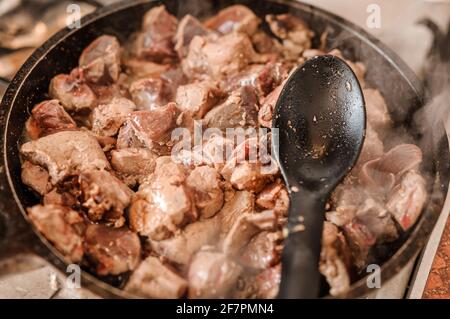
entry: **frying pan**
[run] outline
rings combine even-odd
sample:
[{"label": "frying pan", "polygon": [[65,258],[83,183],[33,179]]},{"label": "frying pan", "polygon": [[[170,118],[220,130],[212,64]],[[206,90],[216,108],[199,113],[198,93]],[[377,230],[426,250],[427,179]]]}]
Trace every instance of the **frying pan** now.
[{"label": "frying pan", "polygon": [[[367,84],[380,89],[386,100],[393,120],[399,129],[413,134],[422,141],[420,145],[424,151],[424,169],[428,174],[431,197],[415,226],[392,245],[379,248],[384,260],[381,267],[381,281],[385,283],[401,270],[423,247],[442,209],[449,179],[449,147],[445,134],[435,143],[436,138],[429,132],[421,132],[411,124],[412,114],[423,105],[422,90],[419,82],[406,65],[388,48],[360,28],[341,18],[318,8],[293,1],[275,0],[214,0],[164,1],[135,0],[120,2],[108,7],[100,8],[82,19],[80,29],[63,29],[34,52],[14,77],[3,98],[0,111],[1,146],[0,169],[0,255],[4,257],[24,251],[34,252],[64,272],[67,266],[61,254],[40,234],[27,217],[25,207],[39,203],[39,197],[21,183],[21,169],[18,147],[25,123],[33,106],[47,97],[48,86],[51,78],[60,73],[67,73],[76,66],[82,49],[97,37],[105,33],[115,35],[123,43],[139,28],[141,19],[147,10],[162,3],[173,14],[179,17],[189,13],[202,19],[229,5],[239,3],[246,5],[262,18],[267,13],[277,14],[289,12],[305,20],[316,35],[313,41],[313,46],[318,46],[322,32],[328,33],[327,49],[339,47],[347,58],[365,62],[367,66]],[[118,288],[123,278],[99,279],[86,271],[82,271],[82,286],[104,297],[134,297]],[[364,277],[352,284],[351,288],[344,297],[361,297],[372,292],[367,285]]]}]

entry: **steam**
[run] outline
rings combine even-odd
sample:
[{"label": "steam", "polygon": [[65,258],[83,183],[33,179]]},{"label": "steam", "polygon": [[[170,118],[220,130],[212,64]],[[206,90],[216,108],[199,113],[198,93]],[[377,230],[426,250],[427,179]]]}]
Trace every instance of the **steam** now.
[{"label": "steam", "polygon": [[450,121],[449,117],[450,107],[450,51],[449,47],[450,31],[450,21],[449,28],[444,34],[434,22],[428,19],[425,19],[419,22],[425,26],[432,32],[434,39],[433,43],[428,55],[429,59],[424,71],[424,77],[426,100],[426,104],[414,114],[414,124],[426,135],[431,137],[424,141],[423,144],[428,143],[436,147],[439,142],[450,128]]}]

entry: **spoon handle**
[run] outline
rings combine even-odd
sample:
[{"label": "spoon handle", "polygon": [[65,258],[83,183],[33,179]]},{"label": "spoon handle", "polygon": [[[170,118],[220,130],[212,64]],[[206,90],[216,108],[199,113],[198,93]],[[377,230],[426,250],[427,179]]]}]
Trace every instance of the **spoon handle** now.
[{"label": "spoon handle", "polygon": [[319,272],[319,266],[322,232],[324,219],[325,201],[312,195],[298,192],[299,193],[291,193],[288,226],[289,234],[286,240],[282,256],[282,272],[279,296],[277,297],[284,299],[296,299],[319,298],[320,282],[321,276]]}]

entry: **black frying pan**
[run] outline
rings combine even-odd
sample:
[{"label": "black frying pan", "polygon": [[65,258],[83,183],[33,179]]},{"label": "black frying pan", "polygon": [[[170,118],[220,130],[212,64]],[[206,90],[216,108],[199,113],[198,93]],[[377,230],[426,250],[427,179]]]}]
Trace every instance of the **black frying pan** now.
[{"label": "black frying pan", "polygon": [[[348,59],[364,61],[368,67],[367,85],[379,88],[387,101],[392,117],[399,129],[409,131],[422,140],[421,146],[424,151],[424,170],[429,173],[431,198],[414,228],[391,246],[379,249],[384,258],[381,273],[383,283],[390,279],[415,256],[425,243],[442,209],[447,190],[450,158],[447,139],[444,134],[437,145],[431,144],[432,136],[428,133],[423,135],[410,124],[412,115],[423,104],[421,87],[411,70],[389,49],[358,27],[345,20],[320,9],[293,1],[271,0],[244,0],[238,1],[216,0],[163,1],[135,0],[127,1],[100,9],[82,19],[82,29],[60,31],[32,54],[11,82],[3,99],[0,111],[1,146],[0,169],[0,225],[1,255],[5,256],[27,250],[42,256],[62,271],[66,269],[62,256],[31,224],[25,212],[25,207],[38,203],[40,199],[21,182],[18,145],[26,120],[33,105],[45,99],[50,79],[58,73],[67,73],[76,66],[82,49],[98,36],[106,33],[117,36],[124,43],[130,35],[140,27],[140,22],[145,11],[163,2],[170,12],[179,17],[189,13],[202,18],[210,15],[231,4],[240,3],[247,5],[261,17],[269,13],[282,13],[289,12],[304,19],[316,34],[313,44],[317,46],[321,32],[328,31],[328,49],[339,47]],[[130,297],[130,295],[84,271],[82,275],[82,285],[105,297]],[[346,297],[359,297],[371,292],[363,277],[352,285]],[[111,284],[120,284],[113,280]]]}]

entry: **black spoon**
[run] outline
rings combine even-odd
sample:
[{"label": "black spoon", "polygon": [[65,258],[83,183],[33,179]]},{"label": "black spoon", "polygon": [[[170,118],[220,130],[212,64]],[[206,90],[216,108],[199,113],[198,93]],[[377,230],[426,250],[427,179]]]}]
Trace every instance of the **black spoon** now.
[{"label": "black spoon", "polygon": [[333,56],[320,56],[309,60],[295,70],[287,81],[277,102],[273,123],[273,150],[290,193],[290,204],[288,220],[288,234],[282,256],[282,271],[279,298],[319,298],[320,279],[319,262],[325,206],[331,192],[351,169],[358,158],[364,139],[366,122],[364,100],[359,82],[350,67],[342,60]]}]

